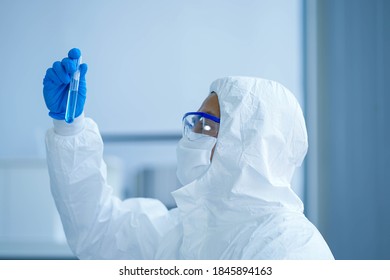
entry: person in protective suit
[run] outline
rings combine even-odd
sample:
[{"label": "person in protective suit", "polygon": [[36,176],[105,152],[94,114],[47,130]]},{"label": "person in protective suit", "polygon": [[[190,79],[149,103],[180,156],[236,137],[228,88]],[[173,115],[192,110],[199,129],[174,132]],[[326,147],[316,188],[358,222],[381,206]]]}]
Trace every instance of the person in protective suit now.
[{"label": "person in protective suit", "polygon": [[159,200],[144,198],[134,198],[121,200],[114,196],[106,178],[106,166],[103,160],[103,144],[97,125],[92,119],[84,117],[83,109],[86,95],[86,64],[80,65],[80,82],[75,121],[71,124],[65,123],[64,118],[70,76],[77,70],[74,60],[80,56],[79,49],[72,49],[68,56],[48,69],[43,84],[44,98],[55,126],[47,132],[46,139],[47,159],[52,193],[63,225],[69,246],[79,259],[334,259],[329,247],[318,230],[303,214],[303,204],[291,188],[291,181],[295,168],[301,165],[308,148],[307,132],[301,108],[292,93],[279,83],[264,79],[248,77],[227,77],[214,81],[211,85],[209,94],[198,111],[185,114],[183,118],[183,136],[177,147],[178,170],[177,175],[183,186],[172,193],[178,207],[168,210]]}]

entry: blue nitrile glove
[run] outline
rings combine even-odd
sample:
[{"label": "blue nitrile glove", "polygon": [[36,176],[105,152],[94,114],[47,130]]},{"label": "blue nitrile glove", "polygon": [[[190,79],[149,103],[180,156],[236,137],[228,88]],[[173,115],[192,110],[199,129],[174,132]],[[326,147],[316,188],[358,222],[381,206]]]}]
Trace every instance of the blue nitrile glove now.
[{"label": "blue nitrile glove", "polygon": [[[46,105],[49,110],[49,116],[58,120],[64,120],[69,87],[71,77],[76,70],[76,61],[81,55],[80,49],[74,48],[68,52],[68,57],[63,59],[61,62],[59,61],[54,62],[52,68],[47,69],[46,74],[43,80],[43,94]],[[75,118],[81,115],[83,111],[86,97],[86,82],[85,77],[87,70],[87,64],[80,64],[80,76],[77,101],[76,107]]]}]

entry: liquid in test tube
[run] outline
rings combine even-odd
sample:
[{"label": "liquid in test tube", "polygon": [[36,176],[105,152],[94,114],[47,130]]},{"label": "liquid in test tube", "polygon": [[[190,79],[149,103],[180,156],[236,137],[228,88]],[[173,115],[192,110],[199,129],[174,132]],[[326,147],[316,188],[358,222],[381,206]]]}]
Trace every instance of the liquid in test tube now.
[{"label": "liquid in test tube", "polygon": [[70,84],[69,87],[67,103],[66,105],[65,120],[67,123],[71,123],[74,121],[76,110],[77,101],[79,84],[80,76],[80,71],[79,67],[81,63],[82,59],[81,55],[76,61],[76,71],[71,78]]}]

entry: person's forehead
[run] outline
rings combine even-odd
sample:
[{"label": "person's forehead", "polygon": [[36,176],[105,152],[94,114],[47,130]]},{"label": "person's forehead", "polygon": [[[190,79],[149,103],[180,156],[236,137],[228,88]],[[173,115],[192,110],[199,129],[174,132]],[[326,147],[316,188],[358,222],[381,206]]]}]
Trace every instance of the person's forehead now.
[{"label": "person's forehead", "polygon": [[211,93],[204,101],[198,111],[207,113],[215,116],[220,117],[220,112],[218,98],[217,94],[213,93]]}]

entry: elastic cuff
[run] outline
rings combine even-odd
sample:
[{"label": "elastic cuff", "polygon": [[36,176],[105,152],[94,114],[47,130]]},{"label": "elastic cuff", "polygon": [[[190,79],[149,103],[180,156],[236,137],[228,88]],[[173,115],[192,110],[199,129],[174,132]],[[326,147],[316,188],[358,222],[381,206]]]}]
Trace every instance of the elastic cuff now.
[{"label": "elastic cuff", "polygon": [[82,131],[84,128],[85,124],[85,120],[84,113],[82,113],[79,117],[75,118],[73,122],[70,124],[67,123],[63,120],[59,120],[53,119],[54,129],[55,133],[62,136],[70,136],[75,135]]}]

